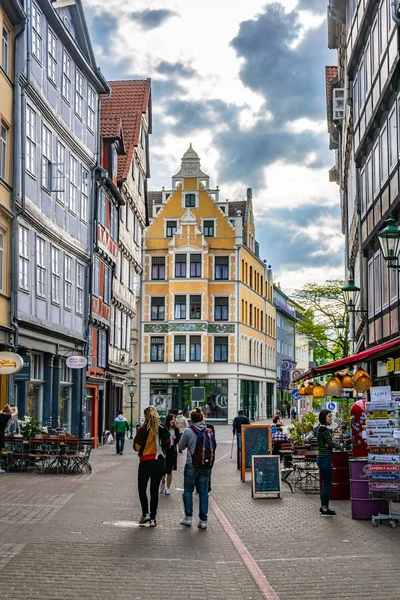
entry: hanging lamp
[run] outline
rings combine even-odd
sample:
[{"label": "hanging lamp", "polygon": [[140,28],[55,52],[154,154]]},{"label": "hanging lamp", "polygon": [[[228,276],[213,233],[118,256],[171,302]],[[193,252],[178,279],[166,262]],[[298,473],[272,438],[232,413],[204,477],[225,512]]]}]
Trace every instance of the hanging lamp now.
[{"label": "hanging lamp", "polygon": [[329,380],[329,381],[325,387],[325,395],[328,396],[340,396],[343,390],[341,383],[338,377],[334,376]]},{"label": "hanging lamp", "polygon": [[370,377],[368,372],[361,368],[360,368],[354,373],[353,378],[354,383],[356,383],[359,377],[363,376],[363,375],[369,378]]},{"label": "hanging lamp", "polygon": [[355,384],[357,390],[359,391],[363,391],[363,392],[368,390],[373,386],[372,381],[369,376],[365,375],[361,375],[357,380]]},{"label": "hanging lamp", "polygon": [[313,382],[309,382],[307,385],[305,392],[305,396],[306,395],[308,396],[313,395],[314,386]]},{"label": "hanging lamp", "polygon": [[306,386],[302,383],[298,390],[298,394],[301,395],[305,395],[306,390]]},{"label": "hanging lamp", "polygon": [[355,383],[352,378],[349,374],[347,374],[343,376],[341,380],[341,384],[343,389],[354,389],[355,385]]},{"label": "hanging lamp", "polygon": [[318,384],[314,386],[313,393],[313,397],[316,398],[321,398],[325,397],[325,391],[324,386],[318,383]]}]

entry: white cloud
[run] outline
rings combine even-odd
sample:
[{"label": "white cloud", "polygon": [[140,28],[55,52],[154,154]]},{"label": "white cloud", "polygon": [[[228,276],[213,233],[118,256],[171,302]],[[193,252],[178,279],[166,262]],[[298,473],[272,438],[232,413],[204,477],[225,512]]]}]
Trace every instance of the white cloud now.
[{"label": "white cloud", "polygon": [[292,270],[285,270],[274,272],[274,282],[277,283],[279,282],[283,291],[289,295],[293,294],[294,291],[301,288],[307,283],[313,283],[313,282],[321,284],[328,280],[339,279],[343,279],[344,273],[343,265],[338,267],[315,267]]}]

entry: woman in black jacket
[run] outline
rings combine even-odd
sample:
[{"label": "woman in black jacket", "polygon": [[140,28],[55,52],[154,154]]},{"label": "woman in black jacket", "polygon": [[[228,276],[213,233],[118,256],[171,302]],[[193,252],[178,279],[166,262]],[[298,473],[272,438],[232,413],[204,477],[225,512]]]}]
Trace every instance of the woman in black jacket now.
[{"label": "woman in black jacket", "polygon": [[172,471],[177,469],[177,463],[178,445],[180,437],[180,432],[175,423],[176,415],[170,414],[167,416],[165,425],[169,432],[170,436],[170,445],[166,453],[166,474],[162,478],[160,489],[160,493],[165,493],[166,495],[170,495],[170,488],[172,481]]}]

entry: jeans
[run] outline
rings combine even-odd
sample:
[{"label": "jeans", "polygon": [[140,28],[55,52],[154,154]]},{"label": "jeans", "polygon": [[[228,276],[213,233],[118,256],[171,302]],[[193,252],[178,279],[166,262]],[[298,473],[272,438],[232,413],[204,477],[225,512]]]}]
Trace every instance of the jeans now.
[{"label": "jeans", "polygon": [[330,456],[328,457],[317,457],[317,463],[320,471],[320,475],[322,480],[321,499],[321,504],[322,508],[328,508],[329,506],[330,494],[332,485],[333,475],[332,457]]},{"label": "jeans", "polygon": [[160,483],[163,474],[163,470],[160,466],[160,461],[154,460],[149,460],[147,461],[140,462],[138,476],[138,487],[139,497],[142,509],[142,515],[147,515],[149,512],[149,506],[147,494],[147,486],[150,478],[150,518],[155,520],[158,506],[159,492]]},{"label": "jeans", "polygon": [[184,490],[182,495],[184,506],[185,516],[193,516],[193,493],[196,486],[199,496],[199,518],[203,521],[207,521],[208,507],[208,488],[211,475],[211,469],[201,469],[195,468],[191,463],[185,465],[184,472]]},{"label": "jeans", "polygon": [[124,451],[125,438],[125,434],[117,434],[116,437],[116,451],[118,455]]}]

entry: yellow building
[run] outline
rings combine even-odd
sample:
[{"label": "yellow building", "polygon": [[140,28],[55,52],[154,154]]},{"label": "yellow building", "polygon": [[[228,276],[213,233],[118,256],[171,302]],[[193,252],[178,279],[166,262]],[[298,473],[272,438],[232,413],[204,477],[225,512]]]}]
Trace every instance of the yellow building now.
[{"label": "yellow building", "polygon": [[209,419],[231,421],[241,408],[254,420],[272,415],[276,377],[276,363],[275,308],[273,304],[271,271],[259,257],[255,233],[251,189],[247,193],[247,199],[239,202],[220,202],[218,187],[211,191],[208,176],[201,171],[199,157],[191,146],[182,158],[181,170],[172,178],[172,190],[149,193],[149,217],[151,222],[144,235],[144,263],[142,299],[141,411],[150,402],[162,409],[173,408],[187,409],[201,403]]},{"label": "yellow building", "polygon": [[[24,21],[24,14],[20,3],[16,0],[0,0],[0,27],[1,35],[0,58],[0,346],[7,345],[10,341],[10,320],[9,316],[10,284],[10,249],[12,225],[12,200],[13,156],[13,114],[14,92],[13,80],[14,74],[14,38],[18,31],[17,27]],[[6,398],[6,376],[0,376],[0,407],[4,405]]]}]

